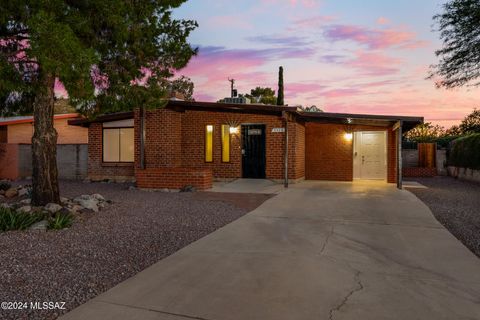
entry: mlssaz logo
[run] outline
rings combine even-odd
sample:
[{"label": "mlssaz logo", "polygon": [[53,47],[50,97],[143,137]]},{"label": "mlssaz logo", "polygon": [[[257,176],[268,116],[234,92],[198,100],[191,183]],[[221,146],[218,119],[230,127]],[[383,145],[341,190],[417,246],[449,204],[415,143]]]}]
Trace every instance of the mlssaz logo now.
[{"label": "mlssaz logo", "polygon": [[65,310],[65,302],[31,302],[30,305],[30,309],[37,310],[54,310],[56,309],[61,310]]}]

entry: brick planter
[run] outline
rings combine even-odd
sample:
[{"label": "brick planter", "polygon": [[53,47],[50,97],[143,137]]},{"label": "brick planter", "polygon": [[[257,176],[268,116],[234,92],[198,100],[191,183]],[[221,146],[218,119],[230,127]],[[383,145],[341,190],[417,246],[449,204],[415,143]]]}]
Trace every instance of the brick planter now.
[{"label": "brick planter", "polygon": [[408,168],[403,168],[402,173],[403,173],[403,177],[433,177],[437,175],[437,170],[436,168],[416,167],[406,167]]},{"label": "brick planter", "polygon": [[209,169],[200,169],[180,167],[161,167],[159,168],[148,168],[144,170],[138,169],[135,170],[136,183],[138,188],[155,189],[162,188],[175,189],[179,189],[187,185],[191,185],[200,190],[204,190],[212,188],[213,178],[212,171]]}]

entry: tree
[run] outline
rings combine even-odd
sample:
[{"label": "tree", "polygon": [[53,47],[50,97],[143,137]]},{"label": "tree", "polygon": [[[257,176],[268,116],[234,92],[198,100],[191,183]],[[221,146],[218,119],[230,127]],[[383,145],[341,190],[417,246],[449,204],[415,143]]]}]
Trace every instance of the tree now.
[{"label": "tree", "polygon": [[193,95],[194,89],[194,84],[191,80],[191,79],[182,75],[181,77],[168,81],[167,85],[166,85],[169,91],[171,92],[175,92],[179,93],[183,95],[185,100],[188,101],[194,101]]},{"label": "tree", "polygon": [[462,131],[459,126],[455,125],[453,125],[453,126],[446,130],[445,135],[448,136],[461,136],[463,134]]},{"label": "tree", "polygon": [[56,149],[57,133],[53,126],[54,100],[54,86],[57,78],[63,83],[73,104],[81,111],[89,115],[131,109],[144,106],[155,107],[164,106],[165,88],[161,85],[163,79],[172,76],[172,71],[184,67],[197,51],[186,42],[190,33],[198,24],[191,20],[177,20],[172,18],[172,10],[180,6],[185,0],[140,0],[134,1],[116,0],[69,1],[49,0],[13,0],[0,2],[0,109],[2,113],[16,113],[22,108],[34,109],[34,132],[32,140],[33,190],[32,205],[44,205],[50,202],[59,202],[56,159]]},{"label": "tree", "polygon": [[478,48],[480,47],[480,30],[478,27],[480,19],[480,0],[451,0],[443,5],[444,12],[435,16],[434,19],[439,25],[440,37],[443,41],[443,45],[442,49],[436,51],[436,55],[441,58],[439,64],[432,66],[431,70],[430,79],[438,75],[441,79],[435,84],[439,87],[451,88],[471,84],[477,87],[480,83],[475,81],[480,75],[480,56]]},{"label": "tree", "polygon": [[480,133],[480,109],[474,109],[473,112],[466,116],[462,121],[460,125],[460,129],[463,134],[465,134]]},{"label": "tree", "polygon": [[253,102],[267,104],[271,105],[275,105],[277,100],[274,90],[268,87],[256,87],[255,89],[251,89],[250,93],[245,96],[250,99]]},{"label": "tree", "polygon": [[323,110],[314,105],[313,105],[309,107],[301,107],[301,109],[305,112],[323,112]]},{"label": "tree", "polygon": [[281,65],[279,68],[278,88],[277,105],[283,106],[284,104],[284,87],[283,72],[283,68]]},{"label": "tree", "polygon": [[417,126],[411,130],[405,133],[405,138],[410,141],[418,142],[422,143],[427,142],[435,142],[439,138],[445,135],[445,131],[444,128],[438,125],[434,125],[430,123],[424,123]]}]

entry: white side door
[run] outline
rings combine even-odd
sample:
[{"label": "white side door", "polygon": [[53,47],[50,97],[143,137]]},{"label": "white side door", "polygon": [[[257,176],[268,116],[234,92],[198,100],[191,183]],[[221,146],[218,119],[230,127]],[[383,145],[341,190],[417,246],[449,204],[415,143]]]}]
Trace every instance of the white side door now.
[{"label": "white side door", "polygon": [[355,136],[356,137],[355,156],[355,163],[354,168],[357,172],[353,173],[356,178],[370,180],[385,180],[387,175],[386,132],[382,131],[367,131],[365,132],[357,132]]}]

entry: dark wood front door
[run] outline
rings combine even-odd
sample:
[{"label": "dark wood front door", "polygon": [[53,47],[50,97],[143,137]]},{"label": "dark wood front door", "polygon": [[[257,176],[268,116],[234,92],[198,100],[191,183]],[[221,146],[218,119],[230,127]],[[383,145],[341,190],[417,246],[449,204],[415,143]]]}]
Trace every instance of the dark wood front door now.
[{"label": "dark wood front door", "polygon": [[242,125],[242,162],[243,178],[251,178],[264,179],[266,176],[265,170],[266,164],[266,138],[265,125]]}]

